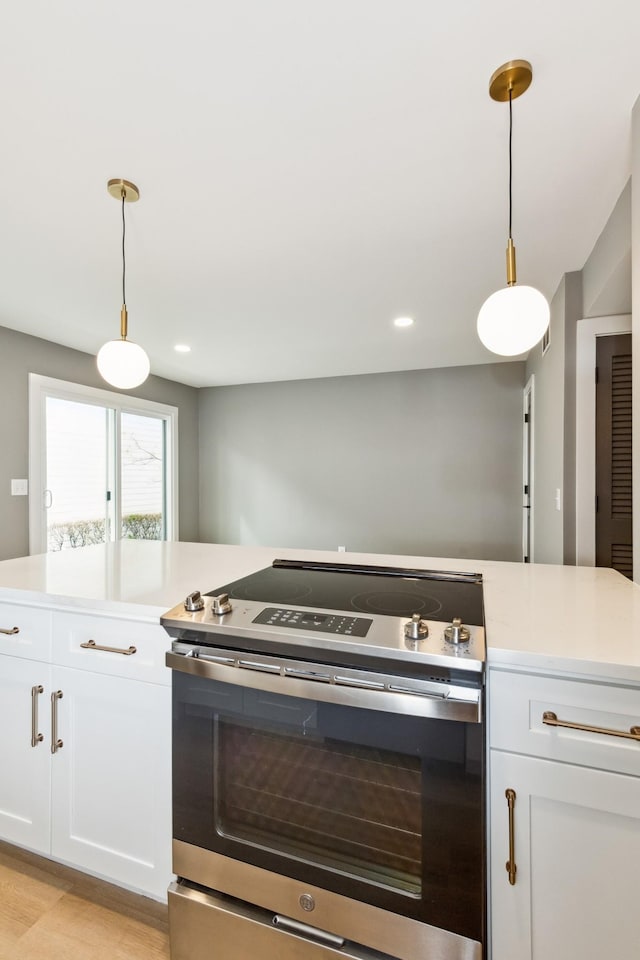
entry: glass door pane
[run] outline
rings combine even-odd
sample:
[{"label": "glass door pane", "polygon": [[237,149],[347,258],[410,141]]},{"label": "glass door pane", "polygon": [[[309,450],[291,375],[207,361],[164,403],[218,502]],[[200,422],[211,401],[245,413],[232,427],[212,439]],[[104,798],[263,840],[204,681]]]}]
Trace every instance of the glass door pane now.
[{"label": "glass door pane", "polygon": [[[354,744],[314,735],[305,722],[304,735],[292,735],[273,728],[258,729],[222,720],[218,726],[218,771],[220,795],[217,810],[217,830],[226,836],[392,888],[418,897],[422,890],[422,770],[420,757],[368,745]],[[292,711],[288,701],[282,709]]]},{"label": "glass door pane", "polygon": [[107,441],[108,410],[104,407],[52,397],[46,397],[46,484],[45,497],[47,528],[47,551],[53,551],[104,542],[108,528]]},{"label": "glass door pane", "polygon": [[145,539],[158,540],[165,539],[166,516],[165,497],[165,422],[161,418],[122,412],[120,435],[121,457],[121,495],[122,539]]}]

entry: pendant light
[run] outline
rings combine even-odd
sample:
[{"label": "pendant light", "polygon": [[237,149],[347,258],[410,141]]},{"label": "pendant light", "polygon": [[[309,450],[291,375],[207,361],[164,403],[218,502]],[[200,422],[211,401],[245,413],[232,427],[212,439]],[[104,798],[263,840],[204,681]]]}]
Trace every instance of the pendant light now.
[{"label": "pendant light", "polygon": [[97,356],[97,364],[100,374],[110,385],[122,389],[129,389],[139,386],[147,379],[150,369],[150,363],[147,355],[143,348],[127,339],[128,325],[128,316],[126,304],[125,279],[125,203],[138,201],[140,194],[135,184],[122,179],[110,179],[107,185],[109,194],[120,201],[122,206],[122,299],[120,339],[107,342],[101,348]]},{"label": "pendant light", "polygon": [[507,265],[507,286],[492,294],[484,303],[479,312],[477,324],[478,335],[483,344],[494,353],[504,356],[514,356],[527,352],[541,339],[549,324],[550,314],[548,302],[541,292],[530,286],[516,285],[516,256],[512,236],[512,101],[527,91],[532,79],[532,68],[530,62],[523,60],[515,60],[507,63],[498,68],[491,77],[489,91],[491,98],[500,102],[509,102],[509,231],[506,255]]}]

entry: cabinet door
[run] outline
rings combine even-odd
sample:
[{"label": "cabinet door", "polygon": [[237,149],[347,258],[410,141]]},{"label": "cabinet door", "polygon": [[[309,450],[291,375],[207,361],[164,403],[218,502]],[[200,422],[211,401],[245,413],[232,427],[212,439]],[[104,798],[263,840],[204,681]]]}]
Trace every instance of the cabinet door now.
[{"label": "cabinet door", "polygon": [[50,769],[50,665],[11,656],[1,656],[0,664],[0,836],[6,840],[48,855],[50,823],[49,817],[51,784]]},{"label": "cabinet door", "polygon": [[171,711],[169,687],[63,667],[53,667],[53,685],[64,694],[58,702],[58,734],[64,745],[55,755],[52,766],[52,855],[124,886],[164,899],[170,876],[171,846],[170,799],[170,731]]},{"label": "cabinet door", "polygon": [[[637,874],[640,857],[640,778],[516,755],[491,751],[491,904],[492,960],[602,960],[603,956],[629,960],[638,955],[640,940]],[[505,791],[510,787],[516,794],[514,810],[516,883],[511,886],[505,866],[509,853],[508,807]]]}]

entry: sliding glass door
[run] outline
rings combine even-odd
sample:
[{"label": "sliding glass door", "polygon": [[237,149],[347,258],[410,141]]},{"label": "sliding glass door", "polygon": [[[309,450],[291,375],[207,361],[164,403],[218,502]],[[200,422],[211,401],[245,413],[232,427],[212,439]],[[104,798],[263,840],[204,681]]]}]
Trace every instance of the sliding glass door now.
[{"label": "sliding glass door", "polygon": [[163,419],[123,411],[120,420],[121,510],[121,538],[148,539],[166,539],[166,504],[165,467],[166,425]]},{"label": "sliding glass door", "polygon": [[110,540],[111,526],[109,491],[109,448],[111,411],[101,407],[47,395],[45,419],[46,467],[46,481],[43,500],[46,520],[47,551],[52,551]]},{"label": "sliding glass door", "polygon": [[120,539],[171,539],[177,534],[175,441],[177,410],[158,404],[31,375],[30,438],[30,538],[31,552],[57,551]]}]

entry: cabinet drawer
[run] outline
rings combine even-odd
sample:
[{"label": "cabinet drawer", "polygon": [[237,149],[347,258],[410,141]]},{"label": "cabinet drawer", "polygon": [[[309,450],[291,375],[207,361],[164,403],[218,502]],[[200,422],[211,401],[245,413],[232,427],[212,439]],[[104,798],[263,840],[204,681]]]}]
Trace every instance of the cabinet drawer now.
[{"label": "cabinet drawer", "polygon": [[[165,653],[171,641],[162,626],[111,617],[68,613],[54,613],[53,626],[53,660],[55,664],[89,671],[168,685],[170,681],[170,672],[165,665]],[[105,651],[101,647],[112,648]]]},{"label": "cabinet drawer", "polygon": [[16,604],[0,602],[0,654],[7,654],[25,658],[48,662],[51,656],[52,616],[50,611],[40,608]]},{"label": "cabinet drawer", "polygon": [[489,710],[489,742],[491,748],[640,776],[640,741],[624,738],[609,732],[598,732],[551,726],[543,723],[543,713],[552,711],[560,721],[627,733],[634,727],[640,727],[640,689],[490,670],[488,698]]}]

